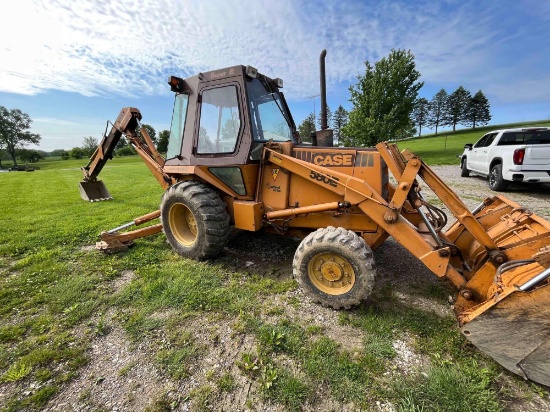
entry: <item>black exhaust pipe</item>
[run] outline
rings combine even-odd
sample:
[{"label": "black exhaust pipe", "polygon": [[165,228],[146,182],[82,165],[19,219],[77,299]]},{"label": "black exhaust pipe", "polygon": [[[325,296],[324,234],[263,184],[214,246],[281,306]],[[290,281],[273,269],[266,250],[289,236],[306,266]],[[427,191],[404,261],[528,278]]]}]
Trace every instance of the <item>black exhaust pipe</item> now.
[{"label": "black exhaust pipe", "polygon": [[326,85],[325,64],[326,50],[322,50],[320,57],[320,89],[321,107],[320,111],[321,121],[321,130],[316,132],[316,145],[320,146],[329,147],[333,147],[333,131],[328,128],[327,110],[326,95]]},{"label": "black exhaust pipe", "polygon": [[320,91],[321,107],[320,111],[321,115],[321,130],[328,129],[327,119],[326,102],[326,81],[325,68],[326,48],[320,53]]}]

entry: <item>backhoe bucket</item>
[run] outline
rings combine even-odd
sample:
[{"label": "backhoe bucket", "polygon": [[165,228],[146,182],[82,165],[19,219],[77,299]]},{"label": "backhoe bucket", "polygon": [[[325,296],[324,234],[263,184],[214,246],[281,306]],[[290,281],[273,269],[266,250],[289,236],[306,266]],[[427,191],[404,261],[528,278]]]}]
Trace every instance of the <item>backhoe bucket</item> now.
[{"label": "backhoe bucket", "polygon": [[96,181],[81,181],[79,184],[80,193],[83,200],[94,202],[95,201],[100,201],[112,199],[111,195],[104,184],[100,179]]},{"label": "backhoe bucket", "polygon": [[462,333],[472,343],[507,369],[528,379],[550,387],[550,222],[504,197],[499,196],[485,200],[482,206],[472,213],[498,248],[490,251],[478,242],[476,237],[457,221],[445,234],[459,249],[463,262],[461,270],[468,282],[460,291],[454,306]]}]

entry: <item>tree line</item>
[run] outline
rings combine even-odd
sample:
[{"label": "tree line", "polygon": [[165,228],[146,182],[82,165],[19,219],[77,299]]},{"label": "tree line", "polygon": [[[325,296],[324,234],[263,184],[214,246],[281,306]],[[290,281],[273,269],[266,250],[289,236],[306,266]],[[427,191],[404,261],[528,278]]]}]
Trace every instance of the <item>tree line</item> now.
[{"label": "tree line", "polygon": [[[61,149],[57,149],[50,152],[36,149],[27,149],[26,146],[33,144],[39,145],[41,139],[41,135],[29,132],[32,122],[32,120],[29,115],[18,109],[8,109],[0,105],[0,167],[1,169],[3,160],[11,160],[14,166],[18,165],[17,160],[26,163],[34,163],[42,159],[49,157],[54,157],[66,160],[70,158],[79,159],[90,157],[98,146],[99,140],[91,136],[85,137],[81,146],[76,146],[69,150]],[[157,135],[156,131],[151,125],[143,124],[149,135],[160,153],[166,153],[168,146],[169,134],[169,130],[163,130]],[[114,154],[120,156],[124,156],[137,154],[134,148],[122,137],[116,145]],[[139,129],[135,131],[139,134]]]},{"label": "tree line", "polygon": [[[423,126],[434,129],[437,135],[439,127],[452,126],[454,133],[457,124],[473,127],[487,124],[491,118],[489,101],[480,89],[473,97],[462,85],[449,96],[443,88],[429,101],[425,98],[417,98],[424,82],[419,81],[420,74],[416,68],[413,54],[409,51],[392,49],[389,55],[372,65],[366,60],[364,74],[357,77],[357,83],[349,88],[352,109],[348,112],[340,105],[337,111],[329,123],[335,131],[335,144],[346,146],[375,146],[379,141],[395,140],[413,136],[417,133],[421,135]],[[310,134],[315,131],[315,114],[311,112],[297,128],[303,141],[309,141]]]},{"label": "tree line", "polygon": [[[98,139],[91,137],[84,137],[82,146],[75,147],[67,151],[61,151],[61,155],[62,159],[67,159],[71,158],[78,159],[86,158],[92,156],[99,143]],[[165,153],[167,150],[170,131],[164,130],[157,135],[156,131],[153,126],[146,124],[140,125],[145,128],[148,134],[160,153]],[[133,147],[129,144],[124,137],[121,137],[116,146],[113,154],[117,156],[123,156],[136,155],[137,153]],[[136,131],[139,135],[139,127]],[[59,151],[57,151],[59,156]]]},{"label": "tree line", "polygon": [[480,89],[474,96],[461,85],[449,96],[444,88],[437,92],[429,102],[426,98],[420,98],[415,101],[411,117],[415,125],[418,129],[418,136],[420,137],[422,133],[422,127],[425,126],[435,130],[437,136],[439,127],[452,126],[454,134],[456,128],[456,124],[460,124],[475,130],[476,126],[485,125],[491,120],[490,105],[488,99]]}]

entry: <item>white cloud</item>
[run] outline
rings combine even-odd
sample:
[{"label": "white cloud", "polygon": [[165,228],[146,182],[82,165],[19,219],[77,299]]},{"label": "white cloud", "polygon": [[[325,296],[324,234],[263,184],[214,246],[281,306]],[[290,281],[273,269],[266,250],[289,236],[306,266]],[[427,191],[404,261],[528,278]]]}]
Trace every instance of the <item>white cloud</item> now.
[{"label": "white cloud", "polygon": [[[365,59],[373,62],[388,54],[391,48],[408,48],[413,52],[423,80],[436,84],[460,84],[499,95],[505,87],[512,89],[539,78],[549,90],[548,77],[541,72],[529,74],[512,60],[506,62],[505,75],[492,77],[492,72],[498,64],[503,64],[507,45],[521,43],[528,35],[528,27],[515,26],[512,34],[507,28],[517,17],[513,12],[502,22],[503,7],[500,3],[419,1],[414,3],[397,1],[343,2],[334,0],[305,4],[289,0],[270,1],[244,0],[206,1],[130,0],[19,0],[4,9],[0,33],[3,43],[0,47],[0,91],[31,95],[47,89],[73,91],[86,95],[138,95],[167,93],[166,76],[170,74],[189,76],[198,72],[239,64],[252,64],[265,74],[284,78],[287,95],[296,99],[318,92],[318,57],[321,49],[328,48],[327,73],[330,86],[342,82],[352,82],[363,71]],[[539,28],[539,38],[546,36],[549,29]],[[546,42],[541,44],[540,54],[549,47]],[[506,8],[520,10],[521,5]]]},{"label": "white cloud", "polygon": [[47,117],[39,117],[33,119],[33,123],[55,124],[56,125],[69,125],[71,126],[76,125],[80,125],[80,123],[66,120]]}]

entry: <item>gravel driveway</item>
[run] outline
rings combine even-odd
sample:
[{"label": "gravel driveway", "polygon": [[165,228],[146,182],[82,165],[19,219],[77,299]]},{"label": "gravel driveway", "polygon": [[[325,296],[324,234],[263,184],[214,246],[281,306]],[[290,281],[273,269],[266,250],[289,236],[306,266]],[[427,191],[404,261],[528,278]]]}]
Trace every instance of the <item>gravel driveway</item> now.
[{"label": "gravel driveway", "polygon": [[[550,184],[511,184],[506,192],[495,192],[489,189],[487,178],[474,175],[473,174],[469,177],[461,177],[459,164],[450,166],[433,166],[431,167],[443,181],[451,187],[468,206],[472,211],[483,199],[500,194],[533,211],[540,216],[550,221]],[[429,188],[425,188],[425,197],[432,201],[435,197]],[[452,215],[448,214],[450,221],[454,221]]]}]

